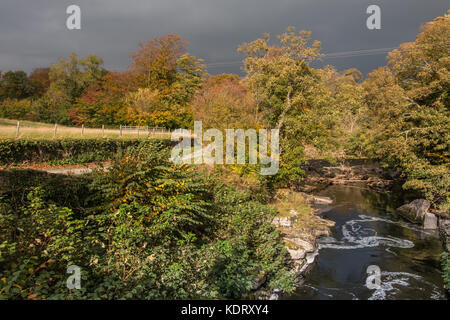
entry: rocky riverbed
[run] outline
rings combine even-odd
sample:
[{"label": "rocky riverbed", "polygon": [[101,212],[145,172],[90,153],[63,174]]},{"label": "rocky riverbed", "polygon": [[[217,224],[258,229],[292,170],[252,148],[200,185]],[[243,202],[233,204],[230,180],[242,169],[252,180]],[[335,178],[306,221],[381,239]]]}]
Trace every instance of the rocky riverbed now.
[{"label": "rocky riverbed", "polygon": [[[331,236],[318,238],[319,252],[314,262],[303,275],[302,284],[294,293],[282,295],[281,299],[360,299],[364,300],[377,299],[395,300],[410,299],[445,299],[440,261],[442,247],[437,230],[424,229],[423,226],[409,222],[399,215],[396,209],[406,202],[399,194],[375,192],[366,188],[352,185],[332,185],[323,190],[320,195],[332,198],[334,202],[331,209],[319,214],[323,218],[333,220],[336,224],[331,230]],[[366,286],[368,275],[367,270],[369,266],[377,266],[380,271],[381,287],[371,288]]]},{"label": "rocky riverbed", "polygon": [[399,177],[400,173],[392,170],[384,170],[377,164],[365,159],[347,159],[336,163],[332,163],[326,160],[309,160],[301,167],[306,173],[306,178],[300,181],[294,183],[296,189],[303,192],[312,193],[317,192],[330,185],[334,185],[365,184],[367,187],[376,191],[381,191],[385,192],[391,187],[395,180]]},{"label": "rocky riverbed", "polygon": [[[319,239],[325,239],[331,235],[331,230],[336,222],[317,216],[322,212],[331,209],[334,201],[329,197],[312,195],[320,192],[331,185],[341,185],[361,189],[372,190],[381,195],[387,193],[399,178],[399,172],[382,170],[378,165],[366,160],[360,160],[356,159],[334,164],[324,160],[312,160],[302,168],[307,172],[307,177],[301,181],[294,183],[295,194],[303,199],[303,202],[311,208],[312,214],[306,215],[298,210],[294,201],[291,208],[273,219],[273,223],[277,228],[282,236],[293,263],[293,268],[299,275],[299,282],[303,279],[302,275],[314,261],[319,252],[320,243]],[[437,213],[430,209],[430,203],[423,199],[419,199],[399,207],[396,211],[409,221],[421,225],[417,227],[425,231],[438,229],[446,249],[450,250],[450,217],[448,213]],[[256,292],[255,297],[261,299],[278,299],[284,294],[278,290],[268,293],[260,290]]]}]

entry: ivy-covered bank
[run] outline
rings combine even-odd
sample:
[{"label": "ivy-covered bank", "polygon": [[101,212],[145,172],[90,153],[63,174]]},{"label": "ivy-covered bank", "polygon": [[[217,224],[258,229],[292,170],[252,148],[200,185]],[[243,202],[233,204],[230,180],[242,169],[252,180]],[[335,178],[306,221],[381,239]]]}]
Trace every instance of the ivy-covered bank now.
[{"label": "ivy-covered bank", "polygon": [[[8,169],[1,171],[0,200],[0,299],[158,299],[241,298],[249,294],[258,282],[270,290],[276,288],[289,292],[294,288],[295,275],[290,269],[290,258],[278,233],[271,223],[276,211],[262,204],[250,193],[239,193],[215,179],[209,178],[189,167],[168,162],[169,150],[160,143],[145,143],[128,149],[122,157],[116,159],[108,172],[99,170],[87,176],[73,177],[46,174],[33,171]],[[67,289],[67,269],[71,264],[81,267],[81,290]]]}]

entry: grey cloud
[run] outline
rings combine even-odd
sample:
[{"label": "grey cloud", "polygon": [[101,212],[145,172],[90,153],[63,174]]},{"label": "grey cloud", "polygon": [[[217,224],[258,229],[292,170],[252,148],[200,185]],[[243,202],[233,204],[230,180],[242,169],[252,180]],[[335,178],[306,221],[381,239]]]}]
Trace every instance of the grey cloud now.
[{"label": "grey cloud", "polygon": [[[130,54],[137,49],[138,43],[159,35],[170,33],[180,34],[189,41],[189,52],[209,62],[238,61],[242,58],[235,51],[242,42],[254,40],[264,32],[274,35],[281,33],[287,26],[292,25],[300,29],[307,29],[313,31],[313,38],[323,42],[323,52],[336,52],[365,49],[394,47],[403,42],[414,40],[421,24],[445,13],[449,7],[446,0],[410,0],[406,1],[394,0],[229,0],[81,0],[75,1],[37,0],[33,1],[17,0],[3,0],[0,4],[0,70],[21,69],[30,72],[33,68],[47,66],[62,56],[75,52],[82,56],[92,53],[103,56],[106,69],[124,70],[130,62]],[[384,55],[326,59],[321,64],[331,63],[340,69],[355,67],[367,72],[385,63]],[[66,9],[69,4],[78,4],[82,11],[82,31],[65,29]],[[366,30],[366,8],[371,4],[378,4],[382,11],[382,29],[375,31]],[[229,72],[242,73],[238,64],[210,67],[210,73]]]}]

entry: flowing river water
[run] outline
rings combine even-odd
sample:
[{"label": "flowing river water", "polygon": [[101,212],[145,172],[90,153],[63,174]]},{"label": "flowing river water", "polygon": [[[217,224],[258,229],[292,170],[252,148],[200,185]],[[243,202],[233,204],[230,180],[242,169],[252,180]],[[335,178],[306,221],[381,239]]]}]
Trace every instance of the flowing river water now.
[{"label": "flowing river water", "polygon": [[[320,195],[334,199],[334,204],[319,215],[336,223],[331,236],[319,239],[319,254],[304,275],[304,283],[297,291],[284,299],[446,299],[441,276],[439,257],[442,247],[437,231],[427,231],[402,219],[396,214],[394,209],[404,203],[399,199],[395,199],[392,195],[382,194],[356,186],[342,186],[334,185],[323,190]],[[381,273],[381,285],[375,289],[370,289],[366,286],[367,268],[372,265],[378,266]]]}]

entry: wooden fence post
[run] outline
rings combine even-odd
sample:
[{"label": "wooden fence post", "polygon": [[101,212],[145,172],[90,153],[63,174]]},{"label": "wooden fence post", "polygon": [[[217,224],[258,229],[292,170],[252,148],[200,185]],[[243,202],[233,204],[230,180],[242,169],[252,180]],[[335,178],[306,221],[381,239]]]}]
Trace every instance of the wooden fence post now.
[{"label": "wooden fence post", "polygon": [[102,125],[102,138],[104,138],[104,125]]},{"label": "wooden fence post", "polygon": [[120,137],[122,137],[122,125],[120,125]]},{"label": "wooden fence post", "polygon": [[57,130],[57,125],[55,122],[54,133],[54,138],[56,138]]},{"label": "wooden fence post", "polygon": [[84,136],[84,124],[82,124],[81,133],[82,136]]},{"label": "wooden fence post", "polygon": [[17,122],[16,133],[16,140],[19,136],[20,126],[20,121]]}]

